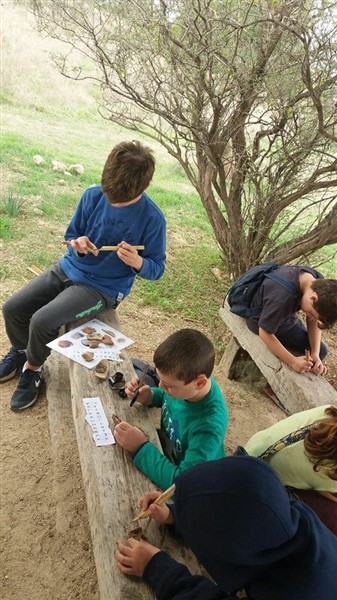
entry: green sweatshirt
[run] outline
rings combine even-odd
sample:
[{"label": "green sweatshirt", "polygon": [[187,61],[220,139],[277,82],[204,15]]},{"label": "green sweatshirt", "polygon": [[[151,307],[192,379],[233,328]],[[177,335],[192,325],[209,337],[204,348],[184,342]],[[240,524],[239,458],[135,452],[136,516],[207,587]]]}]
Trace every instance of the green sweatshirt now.
[{"label": "green sweatshirt", "polygon": [[200,463],[224,457],[224,438],[228,423],[228,411],[221,390],[212,376],[210,392],[200,401],[195,403],[173,398],[160,388],[152,388],[154,397],[150,407],[162,407],[161,422],[161,429],[165,431],[174,448],[177,464],[173,464],[167,457],[162,454],[154,444],[149,441],[142,446],[133,457],[133,463],[157,485],[162,489],[169,487],[180,473]]}]

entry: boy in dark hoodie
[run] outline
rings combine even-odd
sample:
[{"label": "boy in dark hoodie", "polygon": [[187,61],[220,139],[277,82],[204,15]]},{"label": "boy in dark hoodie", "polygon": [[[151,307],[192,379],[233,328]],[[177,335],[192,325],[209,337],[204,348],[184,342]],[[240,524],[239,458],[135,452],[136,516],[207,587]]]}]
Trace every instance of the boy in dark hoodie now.
[{"label": "boy in dark hoodie", "polygon": [[164,552],[142,540],[129,539],[126,543],[119,540],[116,555],[119,568],[124,574],[140,576],[154,589],[157,600],[235,600],[237,591],[245,590],[247,598],[254,600],[335,600],[337,596],[337,537],[324,526],[314,512],[301,501],[291,500],[272,469],[261,460],[246,456],[232,456],[199,465],[183,473],[176,481],[175,504],[170,507],[152,504],[159,493],[153,491],[143,497],[141,504],[143,509],[149,507],[153,517],[159,523],[173,524],[211,576],[213,581],[201,576],[192,575],[184,565],[177,562]]}]

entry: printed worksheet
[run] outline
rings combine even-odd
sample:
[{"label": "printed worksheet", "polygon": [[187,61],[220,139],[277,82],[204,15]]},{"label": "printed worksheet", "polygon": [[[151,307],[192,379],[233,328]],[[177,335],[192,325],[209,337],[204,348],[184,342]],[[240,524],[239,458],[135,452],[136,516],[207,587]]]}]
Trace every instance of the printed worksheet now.
[{"label": "printed worksheet", "polygon": [[100,397],[87,397],[83,399],[86,412],[86,420],[92,429],[94,439],[96,446],[103,446],[115,444],[115,440],[109,425]]},{"label": "printed worksheet", "polygon": [[110,327],[97,319],[93,319],[59,337],[46,345],[69,358],[90,369],[94,367],[103,359],[119,362],[123,361],[120,354],[123,349],[134,343],[134,341],[115,329]]}]

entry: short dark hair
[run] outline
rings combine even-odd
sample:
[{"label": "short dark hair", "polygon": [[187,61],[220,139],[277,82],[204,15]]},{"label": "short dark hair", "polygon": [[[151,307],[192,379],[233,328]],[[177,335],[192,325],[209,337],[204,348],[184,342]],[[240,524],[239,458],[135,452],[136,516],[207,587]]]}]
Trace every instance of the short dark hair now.
[{"label": "short dark hair", "polygon": [[319,321],[323,324],[319,327],[322,329],[330,329],[337,321],[337,279],[315,279],[311,285],[312,290],[317,294],[317,300],[313,301],[313,307],[319,316]]},{"label": "short dark hair", "polygon": [[170,374],[187,384],[191,382],[199,375],[203,374],[208,378],[210,377],[214,367],[215,357],[215,350],[213,345],[209,338],[198,330],[186,328],[179,330],[172,334],[158,346],[154,354],[154,364],[163,374]]},{"label": "short dark hair", "polygon": [[136,198],[144,192],[151,182],[155,168],[155,161],[152,150],[142,144],[138,141],[125,141],[116,145],[112,150],[107,159],[103,169],[101,181],[102,189],[111,204],[128,202]]}]

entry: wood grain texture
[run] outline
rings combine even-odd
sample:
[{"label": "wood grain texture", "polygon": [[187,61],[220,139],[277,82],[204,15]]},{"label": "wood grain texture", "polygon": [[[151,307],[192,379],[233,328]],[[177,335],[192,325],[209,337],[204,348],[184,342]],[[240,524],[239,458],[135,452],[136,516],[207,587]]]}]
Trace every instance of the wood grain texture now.
[{"label": "wood grain texture", "polygon": [[[150,440],[160,448],[159,440],[148,409],[137,404],[130,408],[128,399],[122,400],[116,391],[111,390],[107,380],[103,381],[97,379],[93,371],[73,361],[69,361],[69,376],[73,417],[86,497],[89,521],[101,600],[110,600],[114,598],[121,600],[154,600],[154,595],[147,585],[136,578],[126,577],[118,570],[115,558],[116,543],[120,539],[126,539],[128,531],[132,528],[131,521],[139,511],[139,499],[146,492],[155,488],[154,484],[133,465],[127,453],[117,445],[97,447],[92,438],[91,428],[85,420],[85,410],[82,397],[100,397],[111,429],[115,428],[113,414],[139,427],[149,436]],[[195,573],[200,573],[198,564],[194,556],[181,544],[166,535],[162,543],[160,530],[153,521],[145,522],[147,540],[167,551],[177,560],[185,563]],[[59,394],[55,393],[55,388],[48,401],[54,404],[49,410],[51,429],[60,428],[61,415],[57,415],[65,400],[62,388],[69,394],[69,387],[62,382],[59,386]],[[110,362],[110,375],[117,371],[122,371],[126,381],[134,374],[132,363],[128,357],[121,363]],[[115,311],[105,311],[97,315],[99,319],[114,328],[120,330],[120,326]],[[50,364],[49,385],[53,379],[53,363]],[[65,416],[69,428],[69,414]],[[74,323],[74,327],[80,325],[82,321]],[[52,436],[57,440],[57,431]],[[57,450],[57,442],[53,446]]]},{"label": "wood grain texture", "polygon": [[247,351],[267,380],[279,401],[279,406],[286,412],[291,414],[312,408],[321,405],[337,403],[337,392],[324,378],[311,373],[299,374],[292,370],[275,356],[258,336],[249,330],[244,319],[230,312],[229,308],[226,304],[219,312],[220,316],[235,338],[235,342],[229,344],[227,354],[226,350],[220,364],[224,365],[227,373],[240,346]]}]

